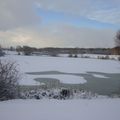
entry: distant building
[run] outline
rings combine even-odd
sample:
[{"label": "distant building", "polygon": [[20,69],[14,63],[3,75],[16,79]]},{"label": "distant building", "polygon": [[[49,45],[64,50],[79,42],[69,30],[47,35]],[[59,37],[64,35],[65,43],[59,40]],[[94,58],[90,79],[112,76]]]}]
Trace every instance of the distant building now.
[{"label": "distant building", "polygon": [[112,54],[115,55],[120,55],[120,46],[112,48]]}]

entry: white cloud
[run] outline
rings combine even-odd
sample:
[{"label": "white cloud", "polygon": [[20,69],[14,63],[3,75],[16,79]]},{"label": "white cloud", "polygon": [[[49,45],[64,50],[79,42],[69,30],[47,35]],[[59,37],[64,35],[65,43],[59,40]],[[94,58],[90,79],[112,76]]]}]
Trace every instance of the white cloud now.
[{"label": "white cloud", "polygon": [[16,45],[20,44],[21,45],[25,45],[40,47],[50,47],[48,46],[55,47],[113,47],[114,43],[114,39],[115,33],[117,31],[105,29],[104,30],[102,29],[84,28],[78,28],[71,26],[63,25],[62,27],[61,25],[56,27],[55,26],[51,28],[52,27],[41,28],[36,30],[36,29],[15,29],[14,31],[0,32],[0,43],[5,46]]},{"label": "white cloud", "polygon": [[4,30],[11,29],[24,26],[36,24],[34,23],[38,22],[39,18],[37,17],[33,8],[34,7],[33,4],[33,0],[1,0],[0,3],[0,30]]},{"label": "white cloud", "polygon": [[53,46],[62,47],[111,47],[115,44],[113,39],[116,31],[112,30],[104,29],[80,28],[78,28],[68,25],[61,25],[61,23],[58,23],[56,27],[53,23],[51,26],[53,27],[47,26],[46,28],[43,24],[43,26],[36,27],[39,22],[40,25],[40,20],[43,18],[38,17],[35,11],[35,7],[39,7],[40,9],[51,10],[60,13],[58,12],[62,12],[65,14],[73,15],[78,16],[85,17],[89,19],[93,19],[97,21],[116,24],[120,25],[120,10],[119,6],[120,4],[120,0],[67,0],[1,0],[0,3],[0,43],[7,46],[16,45],[20,44],[23,45],[28,44],[26,45],[41,47]]},{"label": "white cloud", "polygon": [[39,6],[36,6],[36,7],[40,7],[42,9],[48,10],[52,10],[58,12],[62,12],[66,14],[73,14],[73,15],[85,17],[89,19],[93,19],[97,21],[109,23],[120,24],[120,9],[119,4],[120,6],[120,0],[1,0],[0,3],[0,30],[5,30],[9,29],[14,28],[25,26],[29,26],[35,24],[40,21],[40,19],[36,14],[35,10],[35,5],[37,4]]},{"label": "white cloud", "polygon": [[71,0],[51,0],[53,1],[49,0],[37,0],[38,4],[38,8],[39,7],[42,9],[52,10],[58,12],[63,12],[67,14],[71,14],[79,16],[85,17],[89,19],[93,19],[100,22],[103,22],[115,24],[120,24],[120,9],[119,4],[120,6],[120,0],[73,0],[75,1]]},{"label": "white cloud", "polygon": [[87,16],[88,18],[93,20],[100,21],[102,22],[116,24],[114,23],[119,24],[120,22],[120,11],[117,10],[119,9],[109,9],[111,10],[107,9],[109,10],[103,10],[95,11],[88,15]]}]

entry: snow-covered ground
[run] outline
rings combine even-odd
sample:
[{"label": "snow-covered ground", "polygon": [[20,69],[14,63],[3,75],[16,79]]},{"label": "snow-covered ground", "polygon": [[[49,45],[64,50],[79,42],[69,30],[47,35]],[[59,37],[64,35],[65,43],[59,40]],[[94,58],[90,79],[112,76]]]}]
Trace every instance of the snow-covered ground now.
[{"label": "snow-covered ground", "polygon": [[[6,55],[6,56],[2,58],[5,59],[16,61],[19,65],[20,71],[23,75],[23,78],[21,82],[20,80],[20,84],[31,85],[36,85],[40,83],[33,80],[34,79],[39,77],[46,78],[54,78],[58,79],[63,83],[73,83],[77,84],[80,83],[82,84],[86,82],[86,81],[84,78],[71,75],[40,75],[29,75],[24,73],[29,72],[35,72],[52,71],[56,71],[68,73],[81,73],[94,72],[111,73],[119,73],[120,71],[120,65],[119,61],[109,60],[92,59],[86,58],[77,58],[59,57],[52,57],[34,56],[21,56],[15,55],[11,54],[13,55]],[[96,75],[94,76],[97,77],[102,77],[100,76]],[[101,76],[104,77],[106,76]]]},{"label": "snow-covered ground", "polygon": [[89,100],[85,99],[75,100],[45,100],[16,100],[0,102],[0,120],[120,120],[120,99],[109,99],[103,98],[105,99],[93,99]]},{"label": "snow-covered ground", "polygon": [[[30,99],[32,100],[12,100],[8,101],[0,102],[0,120],[120,120],[120,99],[118,98],[111,99],[109,98],[101,98],[97,97],[99,98],[87,99],[82,99],[62,100],[58,100],[48,99],[36,100]],[[52,71],[56,71],[68,73],[83,73],[92,72],[113,73],[120,73],[120,64],[118,61],[108,60],[93,59],[85,58],[76,58],[60,57],[56,57],[28,56],[20,56],[9,53],[11,54],[0,59],[6,59],[16,61],[19,65],[19,69],[22,74],[23,74],[23,78],[20,82],[21,84],[28,85],[37,85],[41,83],[39,83],[33,80],[33,79],[41,77],[42,78],[55,78],[60,80],[61,82],[66,83],[79,83],[83,84],[87,81],[82,77],[80,77],[72,75],[65,75],[67,74],[61,75],[34,75],[24,74],[27,72],[35,72]],[[101,78],[105,78],[107,77],[100,74],[93,73],[92,75],[95,77]]]},{"label": "snow-covered ground", "polygon": [[15,61],[20,65],[21,71],[26,72],[32,72],[49,71],[58,71],[70,73],[78,73],[95,72],[112,73],[119,73],[120,71],[120,65],[118,61],[108,60],[91,59],[85,58],[70,58],[54,57],[50,57],[32,56],[24,56],[13,55],[9,56],[3,57],[14,61]]}]

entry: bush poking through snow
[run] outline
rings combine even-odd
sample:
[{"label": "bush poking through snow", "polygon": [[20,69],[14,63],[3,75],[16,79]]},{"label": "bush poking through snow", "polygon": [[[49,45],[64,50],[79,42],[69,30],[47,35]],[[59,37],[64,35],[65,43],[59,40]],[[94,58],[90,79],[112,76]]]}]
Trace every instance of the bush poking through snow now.
[{"label": "bush poking through snow", "polygon": [[41,89],[37,90],[33,90],[21,92],[21,94],[20,94],[22,99],[41,99],[45,98],[50,99],[56,99],[61,100],[72,99],[76,98],[77,99],[89,99],[96,98],[97,96],[97,94],[95,94],[89,91],[79,90],[73,90],[67,89],[63,88],[65,89],[57,89],[45,90]]},{"label": "bush poking through snow", "polygon": [[118,61],[120,61],[120,57],[118,57]]},{"label": "bush poking through snow", "polygon": [[74,57],[77,58],[78,56],[79,55],[75,54]]},{"label": "bush poking through snow", "polygon": [[71,54],[69,54],[68,57],[73,57],[73,55]]},{"label": "bush poking through snow", "polygon": [[0,60],[0,100],[4,100],[13,99],[18,97],[18,85],[19,73],[17,69],[16,64],[15,62],[5,61]]}]

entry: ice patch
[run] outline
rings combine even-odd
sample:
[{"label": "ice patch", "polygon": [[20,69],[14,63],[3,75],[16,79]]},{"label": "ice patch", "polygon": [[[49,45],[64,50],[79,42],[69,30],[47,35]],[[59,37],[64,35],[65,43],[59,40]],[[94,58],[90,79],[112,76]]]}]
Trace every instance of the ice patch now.
[{"label": "ice patch", "polygon": [[83,77],[80,77],[72,75],[41,75],[38,77],[43,78],[52,78],[60,80],[61,83],[72,84],[83,84],[87,82]]},{"label": "ice patch", "polygon": [[40,83],[40,82],[33,80],[38,77],[35,75],[24,75],[24,76],[19,82],[20,85],[46,85],[44,83]]},{"label": "ice patch", "polygon": [[94,77],[101,78],[108,78],[108,77],[101,75],[97,74],[93,74]]},{"label": "ice patch", "polygon": [[39,78],[50,78],[51,79],[52,78],[60,80],[61,83],[70,84],[83,84],[87,82],[83,77],[80,77],[72,75],[25,75],[25,77],[20,81],[20,85],[42,85],[45,83],[41,83],[39,82],[34,80],[34,79]]}]

